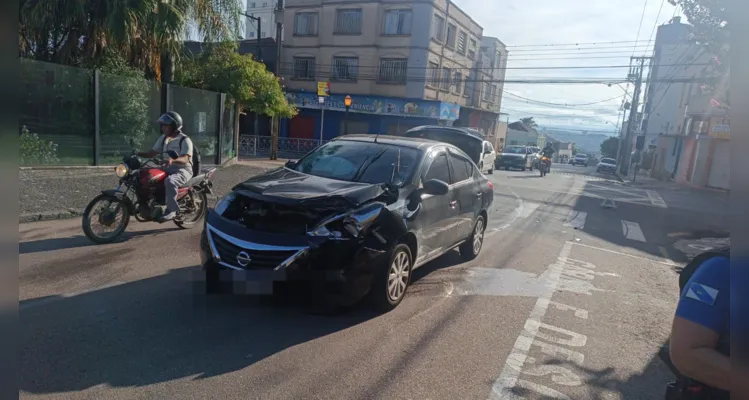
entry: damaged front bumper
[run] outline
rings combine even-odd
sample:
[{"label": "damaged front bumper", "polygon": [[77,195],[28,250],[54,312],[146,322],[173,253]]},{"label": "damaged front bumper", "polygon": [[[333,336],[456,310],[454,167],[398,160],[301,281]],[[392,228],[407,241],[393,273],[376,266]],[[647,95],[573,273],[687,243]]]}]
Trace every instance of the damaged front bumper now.
[{"label": "damaged front bumper", "polygon": [[269,295],[274,293],[282,286],[299,286],[317,291],[323,290],[327,293],[355,302],[368,292],[375,267],[385,262],[388,254],[384,246],[367,246],[367,237],[358,238],[328,237],[265,232],[250,229],[226,219],[210,210],[201,238],[201,262],[208,278],[209,273],[223,284],[230,283],[232,293],[238,294]]}]

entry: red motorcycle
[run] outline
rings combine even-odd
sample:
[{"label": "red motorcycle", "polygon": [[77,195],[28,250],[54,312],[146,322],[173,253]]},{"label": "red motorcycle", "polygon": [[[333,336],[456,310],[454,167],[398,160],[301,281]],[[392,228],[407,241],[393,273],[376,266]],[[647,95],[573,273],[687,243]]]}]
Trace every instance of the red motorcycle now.
[{"label": "red motorcycle", "polygon": [[[83,214],[82,227],[85,234],[89,239],[98,244],[110,243],[118,239],[126,229],[132,215],[139,222],[157,221],[165,212],[165,189],[164,184],[167,174],[163,169],[166,163],[161,155],[142,162],[133,148],[132,154],[123,158],[123,162],[115,168],[115,174],[120,180],[117,189],[104,190],[88,204]],[[180,228],[187,229],[194,227],[206,216],[208,207],[208,194],[213,194],[211,178],[216,169],[212,168],[205,172],[195,176],[178,189],[178,201],[179,209],[173,222]],[[96,224],[112,232],[100,233],[94,229]],[[176,152],[170,151],[167,155],[173,159],[179,157]]]},{"label": "red motorcycle", "polygon": [[542,156],[542,157],[539,162],[538,168],[540,173],[540,177],[544,177],[548,172],[550,169],[551,164],[551,160],[550,158],[546,156]]}]

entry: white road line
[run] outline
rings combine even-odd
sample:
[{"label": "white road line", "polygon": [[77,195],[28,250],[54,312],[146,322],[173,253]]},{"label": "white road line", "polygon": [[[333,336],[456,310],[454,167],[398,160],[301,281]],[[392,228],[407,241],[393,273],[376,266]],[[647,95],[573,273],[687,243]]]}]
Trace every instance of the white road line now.
[{"label": "white road line", "polygon": [[[538,330],[524,330],[517,339],[512,350],[505,363],[500,375],[495,382],[488,400],[499,400],[522,399],[523,397],[516,394],[511,390],[516,386],[521,371],[518,366],[522,366],[526,361],[531,345],[538,333]],[[529,319],[540,322],[547,312],[551,299],[559,284],[561,275],[570,253],[572,242],[565,242],[556,262],[548,267],[546,276],[547,282],[530,314]]]},{"label": "white road line", "polygon": [[530,216],[540,205],[539,203],[528,202],[524,202],[524,205],[522,209],[519,214],[520,219],[521,218],[526,218]]},{"label": "white road line", "polygon": [[574,215],[573,219],[568,222],[565,223],[564,226],[572,227],[575,229],[582,230],[584,227],[587,215],[587,213],[586,212],[576,211]]},{"label": "white road line", "polygon": [[623,232],[624,236],[628,239],[642,242],[646,242],[644,235],[638,223],[630,221],[621,220]]},{"label": "white road line", "polygon": [[667,208],[667,205],[663,199],[656,191],[650,190],[646,190],[647,195],[652,205],[663,208]]},{"label": "white road line", "polygon": [[589,245],[576,242],[573,242],[574,245],[589,248],[598,250],[610,253],[634,258],[642,260],[670,266],[675,266],[679,264],[677,264],[670,260],[660,261],[637,255],[604,248],[596,246]]},{"label": "white road line", "polygon": [[520,196],[510,187],[508,185],[508,188],[515,198],[518,203],[517,207],[513,211],[513,215],[511,220],[495,228],[487,229],[485,233],[485,237],[490,237],[496,233],[505,229],[511,226],[518,218],[522,212],[524,206],[524,202]]}]

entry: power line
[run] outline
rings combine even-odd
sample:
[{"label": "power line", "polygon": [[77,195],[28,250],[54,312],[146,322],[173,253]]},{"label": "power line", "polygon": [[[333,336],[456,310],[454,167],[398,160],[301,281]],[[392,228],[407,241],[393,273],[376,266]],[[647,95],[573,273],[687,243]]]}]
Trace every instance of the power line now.
[{"label": "power line", "polygon": [[617,46],[591,47],[582,47],[563,49],[526,49],[512,50],[511,53],[515,54],[519,52],[528,53],[546,52],[553,51],[567,51],[572,52],[580,50],[600,50],[623,49],[629,49],[641,47],[649,47],[649,44],[645,44],[641,45]]},{"label": "power line", "polygon": [[634,41],[621,41],[599,42],[587,42],[565,43],[541,44],[533,44],[515,45],[511,45],[505,46],[509,48],[520,47],[543,47],[566,46],[588,45],[609,44],[613,44],[634,43],[645,42],[645,40],[636,40]]},{"label": "power line", "polygon": [[[644,18],[645,13],[646,11],[648,0],[645,0],[638,28],[636,39],[636,41],[639,41],[639,38]],[[635,52],[633,49],[632,56],[634,56]]]},{"label": "power line", "polygon": [[517,98],[531,102],[547,105],[568,107],[579,106],[587,106],[600,104],[606,102],[624,97],[624,95],[620,95],[615,97],[599,101],[588,103],[575,104],[557,103],[546,102],[527,98],[514,94],[510,92],[505,92],[503,93]]},{"label": "power line", "polygon": [[657,26],[659,17],[660,17],[663,7],[665,3],[665,0],[662,0],[661,4],[652,29],[651,32],[650,36],[648,40],[648,44],[647,46],[649,47],[655,33]]},{"label": "power line", "polygon": [[[632,66],[622,64],[618,65],[599,65],[577,66],[550,66],[528,67],[486,67],[478,68],[470,67],[452,68],[453,71],[460,70],[483,71],[512,70],[530,70],[585,69],[616,69],[629,68]],[[711,63],[676,63],[674,64],[668,64],[658,65],[663,67],[696,66],[707,66]],[[414,70],[422,70],[426,71],[431,68],[425,67],[405,66],[397,69]],[[284,70],[293,71],[294,62],[286,62],[281,64]],[[315,64],[316,67],[327,67],[332,69],[340,65],[330,64]],[[380,66],[367,66],[365,67],[359,66],[354,68],[359,70],[364,69],[374,69],[379,70]],[[347,67],[341,67],[345,69]]]}]

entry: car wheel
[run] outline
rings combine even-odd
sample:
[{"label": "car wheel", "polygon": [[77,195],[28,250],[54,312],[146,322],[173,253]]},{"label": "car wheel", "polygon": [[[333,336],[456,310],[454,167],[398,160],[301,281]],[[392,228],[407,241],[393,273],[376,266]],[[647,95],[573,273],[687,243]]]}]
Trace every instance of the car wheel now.
[{"label": "car wheel", "polygon": [[505,167],[505,170],[508,171],[510,170],[510,167]]},{"label": "car wheel", "polygon": [[483,216],[479,215],[474,226],[471,236],[459,247],[460,255],[464,261],[470,261],[476,258],[479,254],[483,245],[485,228],[485,221]]},{"label": "car wheel", "polygon": [[391,310],[398,306],[405,296],[407,287],[410,283],[413,262],[410,249],[406,244],[400,243],[394,247],[386,265],[376,271],[376,275],[370,293],[370,297],[376,308],[380,311],[386,312]]},{"label": "car wheel", "polygon": [[485,171],[484,170],[483,162],[479,164],[479,171],[481,172]]},{"label": "car wheel", "polygon": [[494,168],[492,168],[488,170],[488,174],[493,174],[494,170]]}]

